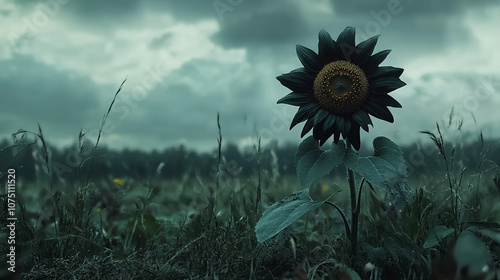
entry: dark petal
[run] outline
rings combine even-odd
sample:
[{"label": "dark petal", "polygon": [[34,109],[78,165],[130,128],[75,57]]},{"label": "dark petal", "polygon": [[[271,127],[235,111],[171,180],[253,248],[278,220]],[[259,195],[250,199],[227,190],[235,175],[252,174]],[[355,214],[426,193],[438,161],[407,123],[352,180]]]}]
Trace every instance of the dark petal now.
[{"label": "dark petal", "polygon": [[335,128],[336,132],[342,132],[344,128],[344,117],[340,116],[337,116],[335,124]]},{"label": "dark petal", "polygon": [[334,143],[338,144],[337,143],[339,142],[340,136],[340,131],[334,131]]},{"label": "dark petal", "polygon": [[341,127],[343,127],[343,123],[341,126],[338,122],[343,121],[343,118],[344,117],[332,115],[334,116],[334,121],[333,125],[328,128],[324,134],[328,136],[324,140],[323,142],[327,140],[333,133],[334,137],[334,143],[338,143],[338,142],[340,138],[341,131]]},{"label": "dark petal", "polygon": [[317,73],[318,72],[322,69],[324,65],[322,64],[320,59],[318,55],[312,50],[306,47],[297,44],[296,49],[297,55],[302,64],[305,68],[308,71]]},{"label": "dark petal", "polygon": [[370,73],[371,74],[366,73],[368,79],[375,79],[389,77],[398,77],[403,73],[404,69],[390,66],[384,66],[382,67],[378,67],[374,72]]},{"label": "dark petal", "polygon": [[301,122],[305,121],[305,120],[313,117],[320,108],[316,102],[312,102],[299,107],[298,111],[294,117],[291,124],[290,129],[291,129],[296,125]]},{"label": "dark petal", "polygon": [[354,58],[353,62],[358,65],[362,65],[363,64],[369,59],[372,54],[379,37],[379,35],[370,38],[360,43],[356,46],[357,52],[357,53]]},{"label": "dark petal", "polygon": [[280,104],[282,103],[296,106],[300,106],[308,103],[315,100],[313,94],[309,93],[302,93],[292,92],[287,95],[279,100],[278,101],[277,103]]},{"label": "dark petal", "polygon": [[335,48],[336,42],[332,39],[330,35],[326,30],[322,29],[319,33],[318,52],[318,54],[323,64],[325,64],[329,63],[335,59]]},{"label": "dark petal", "polygon": [[322,145],[330,138],[334,131],[335,130],[331,129],[325,132],[324,133],[320,140],[320,145]]},{"label": "dark petal", "polygon": [[313,127],[313,119],[308,119],[305,124],[302,131],[301,136],[302,137],[308,133]]},{"label": "dark petal", "polygon": [[350,117],[346,117],[344,122],[344,126],[342,130],[342,135],[345,140],[348,136],[350,132],[351,128],[351,121]]},{"label": "dark petal", "polygon": [[369,128],[368,125],[373,125],[373,124],[368,114],[368,113],[363,110],[359,110],[354,113],[353,113],[352,117],[353,121],[359,125],[361,127],[367,132],[369,132]]},{"label": "dark petal", "polygon": [[345,30],[340,33],[337,39],[337,43],[335,49],[337,58],[340,59],[348,61],[352,61],[353,56],[356,54],[355,39],[355,29],[352,27],[346,27]]},{"label": "dark petal", "polygon": [[355,28],[353,27],[348,26],[340,33],[337,39],[337,43],[342,44],[340,43],[345,43],[350,45],[351,46],[355,46]]},{"label": "dark petal", "polygon": [[329,114],[326,118],[322,125],[323,130],[323,134],[321,138],[320,139],[320,145],[323,145],[326,141],[333,134],[338,132],[340,136],[340,128],[339,130],[336,124],[337,119],[340,118],[335,115],[331,114]]},{"label": "dark petal", "polygon": [[329,114],[323,123],[323,131],[326,131],[330,129],[334,129],[334,125],[336,120],[336,116],[332,114]]},{"label": "dark petal", "polygon": [[326,117],[330,114],[327,110],[321,109],[316,113],[316,115],[314,117],[314,126],[316,126],[320,123],[324,121]]},{"label": "dark petal", "polygon": [[392,50],[385,50],[380,52],[379,52],[371,56],[362,67],[363,71],[364,71],[365,75],[370,76],[371,73],[377,69],[381,62],[383,62],[388,55],[391,51]]},{"label": "dark petal", "polygon": [[350,131],[349,136],[349,140],[353,148],[358,151],[360,148],[360,130],[359,126],[353,124],[353,126]]},{"label": "dark petal", "polygon": [[397,77],[387,77],[383,78],[380,78],[373,80],[371,85],[370,86],[370,93],[375,94],[386,94],[394,90],[404,86],[405,85],[407,85]]},{"label": "dark petal", "polygon": [[375,103],[368,101],[364,101],[366,102],[362,105],[362,109],[364,110],[375,117],[389,122],[392,123],[394,122],[394,119],[391,113],[388,108],[382,105],[379,105]]},{"label": "dark petal", "polygon": [[398,108],[402,108],[402,105],[392,97],[388,95],[369,95],[367,100],[368,100],[371,102],[378,103],[376,104],[383,105]]},{"label": "dark petal", "polygon": [[317,125],[318,126],[314,126],[313,133],[314,138],[319,140],[323,138],[324,133],[322,129],[321,130],[321,126]]},{"label": "dark petal", "polygon": [[331,127],[330,127],[326,130],[324,130],[324,131],[321,138],[319,139],[320,141],[320,145],[323,145],[332,135],[335,131],[335,127],[333,126]]},{"label": "dark petal", "polygon": [[281,75],[277,77],[281,84],[295,92],[312,92],[315,76],[309,73],[303,68],[299,68],[294,70],[289,73]]}]

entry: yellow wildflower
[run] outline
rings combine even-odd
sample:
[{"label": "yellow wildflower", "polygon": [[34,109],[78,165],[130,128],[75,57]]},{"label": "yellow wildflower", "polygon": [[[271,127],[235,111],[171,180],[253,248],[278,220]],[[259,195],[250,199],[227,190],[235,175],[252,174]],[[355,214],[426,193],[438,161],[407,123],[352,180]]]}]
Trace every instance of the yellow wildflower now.
[{"label": "yellow wildflower", "polygon": [[125,182],[124,179],[119,178],[115,178],[114,180],[113,178],[113,182],[116,184],[123,186]]}]

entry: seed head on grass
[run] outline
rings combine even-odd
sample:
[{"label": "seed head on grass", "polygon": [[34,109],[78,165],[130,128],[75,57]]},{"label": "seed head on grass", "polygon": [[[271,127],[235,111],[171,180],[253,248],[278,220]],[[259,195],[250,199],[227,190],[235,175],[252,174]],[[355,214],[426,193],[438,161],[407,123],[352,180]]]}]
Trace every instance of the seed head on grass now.
[{"label": "seed head on grass", "polygon": [[438,137],[433,133],[427,130],[425,131],[421,131],[419,132],[428,135],[438,148],[440,152],[440,154],[444,157],[446,157],[446,154],[444,148],[444,143],[443,139],[438,122],[436,125],[439,137]]},{"label": "seed head on grass", "polygon": [[85,183],[85,188],[88,184],[90,176],[93,166],[94,161],[98,147],[102,132],[103,129],[110,112],[120,91],[121,91],[123,86],[127,79],[125,78],[121,84],[120,85],[114,96],[112,101],[108,109],[101,122],[101,126],[100,126],[96,142],[93,151],[90,164]]}]

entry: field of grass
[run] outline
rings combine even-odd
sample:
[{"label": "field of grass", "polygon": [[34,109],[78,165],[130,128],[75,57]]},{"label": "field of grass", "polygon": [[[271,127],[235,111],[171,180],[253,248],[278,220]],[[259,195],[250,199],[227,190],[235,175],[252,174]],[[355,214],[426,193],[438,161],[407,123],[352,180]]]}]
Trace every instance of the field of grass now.
[{"label": "field of grass", "polygon": [[[79,182],[54,182],[41,178],[38,183],[25,184],[19,180],[16,189],[18,203],[17,252],[22,264],[23,279],[354,279],[340,273],[349,265],[363,277],[362,264],[372,263],[376,267],[371,274],[367,272],[364,279],[429,279],[432,269],[444,262],[457,239],[453,234],[438,240],[434,246],[425,246],[431,228],[437,225],[453,228],[455,220],[446,174],[439,178],[412,176],[410,184],[418,197],[411,206],[398,211],[382,191],[364,188],[360,218],[360,240],[361,252],[356,260],[350,258],[348,241],[339,214],[326,205],[300,219],[274,238],[261,244],[256,240],[254,229],[259,218],[268,206],[300,188],[296,177],[288,176],[272,178],[266,173],[259,174],[257,169],[255,176],[248,178],[234,177],[217,186],[208,178],[190,178],[168,181],[161,180],[137,181],[125,178],[121,181],[103,180],[86,184]],[[481,176],[474,174],[464,175],[457,190],[459,230],[463,231],[470,225],[492,229],[498,234],[500,215],[500,188],[490,169]],[[344,173],[325,177],[311,188],[311,197],[316,200],[324,199],[334,194],[330,200],[346,210],[350,202]],[[483,238],[492,258],[500,255],[499,240]],[[495,259],[491,258],[489,273],[495,272]],[[2,210],[1,219],[6,220],[5,206]],[[2,242],[2,252],[7,251],[6,242]],[[6,240],[6,232],[2,232],[2,240]],[[461,174],[452,174],[454,181]],[[4,206],[8,201],[2,196]],[[446,266],[441,266],[441,270],[446,271]],[[465,279],[487,279],[483,278],[460,278]]]},{"label": "field of grass", "polygon": [[[289,279],[297,280],[322,279],[498,279],[500,250],[500,171],[497,163],[481,159],[478,167],[464,166],[453,149],[446,149],[440,134],[428,133],[440,154],[441,169],[413,173],[408,179],[414,198],[410,205],[402,205],[389,195],[369,185],[363,188],[360,204],[357,254],[351,254],[350,240],[338,211],[326,204],[306,215],[263,243],[257,241],[255,227],[266,208],[300,188],[297,177],[266,172],[257,163],[252,177],[234,176],[222,180],[220,167],[227,163],[222,154],[222,137],[220,133],[215,177],[185,176],[178,180],[163,180],[158,177],[141,180],[126,178],[92,180],[84,171],[74,180],[53,180],[49,154],[41,129],[35,134],[39,155],[37,164],[38,178],[36,182],[24,182],[20,178],[16,184],[16,275],[26,279]],[[312,200],[328,199],[348,214],[350,210],[350,197],[345,171],[328,175],[309,187]],[[7,222],[9,206],[7,194],[2,190],[0,219]],[[94,162],[99,160],[94,152],[86,161],[90,161],[89,175]],[[1,275],[5,279],[17,279],[4,268]],[[3,227],[0,238],[6,241],[10,232]],[[0,251],[9,252],[8,242],[1,242]],[[6,254],[2,253],[1,263],[7,264]],[[93,148],[96,152],[99,138]],[[261,152],[260,143],[256,153]]]}]

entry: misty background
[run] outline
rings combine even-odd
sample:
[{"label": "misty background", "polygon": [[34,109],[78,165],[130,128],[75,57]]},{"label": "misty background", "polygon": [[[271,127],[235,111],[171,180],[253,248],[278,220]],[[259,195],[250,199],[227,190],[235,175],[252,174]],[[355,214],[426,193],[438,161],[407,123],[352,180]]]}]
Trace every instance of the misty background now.
[{"label": "misty background", "polygon": [[[385,135],[401,146],[414,147],[430,141],[418,131],[436,129],[436,121],[446,128],[447,138],[464,145],[477,142],[481,131],[488,143],[495,143],[500,135],[499,113],[500,99],[500,39],[497,35],[500,24],[500,2],[496,0],[466,1],[407,0],[369,1],[320,0],[316,1],[283,0],[269,1],[229,0],[200,1],[128,0],[124,1],[72,0],[20,1],[0,0],[0,139],[4,139],[2,147],[10,144],[11,135],[20,128],[36,132],[40,123],[46,139],[61,155],[60,162],[75,147],[81,128],[86,134],[86,139],[94,144],[101,120],[122,80],[127,79],[110,115],[101,139],[101,152],[108,155],[119,153],[148,161],[148,175],[153,176],[159,162],[166,162],[181,153],[186,162],[198,162],[203,166],[202,154],[213,159],[218,133],[216,117],[219,111],[225,148],[234,157],[241,157],[238,162],[244,170],[242,158],[250,158],[260,137],[263,146],[272,147],[285,161],[290,160],[300,139],[301,124],[290,131],[289,126],[297,107],[275,103],[290,92],[274,78],[301,66],[295,52],[295,45],[300,44],[317,51],[318,32],[323,28],[335,38],[347,25],[356,27],[356,42],[381,34],[375,52],[392,48],[391,54],[381,65],[405,68],[401,78],[408,85],[390,94],[403,105],[403,109],[391,108],[396,121],[392,124],[373,118],[374,126],[369,133],[361,132],[362,149],[367,150],[375,137]],[[204,173],[209,173],[212,163],[207,162]],[[120,177],[121,170],[108,173]],[[152,155],[153,160],[146,159],[145,154]],[[112,166],[112,156],[106,160]],[[281,169],[290,165],[282,162]]]}]

